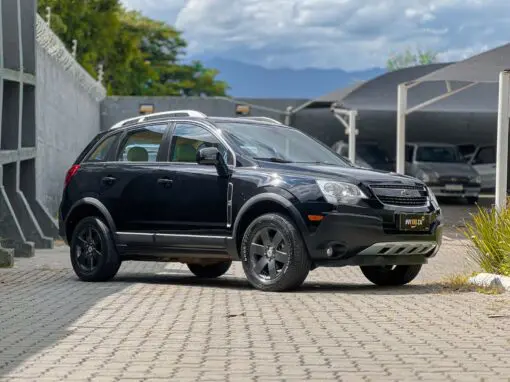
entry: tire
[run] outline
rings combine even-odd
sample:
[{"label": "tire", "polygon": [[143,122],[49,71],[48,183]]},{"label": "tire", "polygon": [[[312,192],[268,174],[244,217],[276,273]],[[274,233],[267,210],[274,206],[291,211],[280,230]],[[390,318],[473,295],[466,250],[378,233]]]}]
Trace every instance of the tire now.
[{"label": "tire", "polygon": [[479,202],[479,197],[467,197],[466,200],[469,205],[474,205]]},{"label": "tire", "polygon": [[[99,282],[111,280],[117,273],[120,267],[121,263],[120,257],[113,242],[110,230],[105,223],[96,217],[87,217],[80,221],[73,232],[70,249],[71,262],[75,273],[81,280],[91,282]],[[86,250],[91,248],[90,243],[95,244],[95,248],[89,252]]]},{"label": "tire", "polygon": [[230,260],[225,262],[217,263],[216,264],[208,265],[203,266],[198,264],[188,264],[189,270],[196,276],[202,278],[209,278],[207,279],[217,278],[223,275],[228,271],[231,266],[232,262]]},{"label": "tire", "polygon": [[400,265],[391,267],[382,266],[360,266],[362,272],[367,279],[378,286],[401,286],[407,284],[416,278],[420,271],[422,266],[420,265]]},{"label": "tire", "polygon": [[249,282],[252,286],[262,291],[275,292],[287,291],[299,288],[305,280],[311,268],[311,264],[306,247],[300,233],[292,221],[286,216],[274,213],[269,213],[256,218],[248,227],[243,235],[240,251],[244,271]]}]

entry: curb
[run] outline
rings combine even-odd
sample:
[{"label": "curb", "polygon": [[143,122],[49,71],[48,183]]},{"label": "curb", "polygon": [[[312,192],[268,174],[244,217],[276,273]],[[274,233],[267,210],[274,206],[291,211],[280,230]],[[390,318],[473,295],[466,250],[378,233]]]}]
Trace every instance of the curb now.
[{"label": "curb", "polygon": [[471,284],[482,287],[495,287],[499,289],[503,289],[510,292],[510,277],[503,276],[495,274],[485,273],[481,273],[473,277],[469,278],[468,282]]},{"label": "curb", "polygon": [[9,268],[13,267],[14,263],[14,250],[10,249],[5,249],[1,247],[0,248],[0,268]]}]

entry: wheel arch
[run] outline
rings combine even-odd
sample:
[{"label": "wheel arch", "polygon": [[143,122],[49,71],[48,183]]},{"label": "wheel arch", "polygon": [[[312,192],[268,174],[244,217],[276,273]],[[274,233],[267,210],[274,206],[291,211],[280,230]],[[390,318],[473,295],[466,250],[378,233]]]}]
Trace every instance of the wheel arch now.
[{"label": "wheel arch", "polygon": [[95,216],[101,219],[109,228],[115,241],[116,228],[112,217],[108,210],[98,199],[91,197],[85,197],[76,202],[72,207],[64,223],[65,229],[65,238],[68,244],[71,242],[73,232],[79,222],[84,218],[90,216]]},{"label": "wheel arch", "polygon": [[[266,213],[280,213],[290,218],[297,227],[301,235],[305,236],[308,231],[308,229],[299,211],[291,201],[282,195],[274,193],[263,193],[255,196],[250,199],[242,206],[237,215],[234,223],[232,235],[234,241],[238,252],[239,253],[242,236],[252,220]],[[307,245],[306,240],[304,240],[306,246]]]}]

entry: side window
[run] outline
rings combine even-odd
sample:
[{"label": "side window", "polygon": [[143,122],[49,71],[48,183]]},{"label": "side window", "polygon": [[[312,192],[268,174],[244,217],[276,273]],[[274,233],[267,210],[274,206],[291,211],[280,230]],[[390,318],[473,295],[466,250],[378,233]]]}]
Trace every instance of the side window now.
[{"label": "side window", "polygon": [[496,161],[496,152],[495,147],[486,147],[481,149],[480,150],[477,156],[474,161],[475,164],[494,164]]},{"label": "side window", "polygon": [[119,150],[117,160],[125,162],[156,162],[158,152],[168,125],[164,125],[158,125],[146,126],[135,130],[128,133],[124,139]]},{"label": "side window", "polygon": [[118,133],[114,135],[110,136],[103,140],[88,156],[84,162],[102,162],[106,161],[109,151],[114,143],[118,137]]},{"label": "side window", "polygon": [[170,162],[191,162],[196,163],[196,154],[198,150],[207,147],[217,147],[220,152],[228,163],[232,164],[232,159],[228,151],[219,141],[214,135],[204,128],[198,125],[181,123],[177,125],[174,131],[171,144],[171,153]]},{"label": "side window", "polygon": [[414,146],[406,146],[405,153],[405,158],[406,162],[412,162],[413,160],[413,158]]}]

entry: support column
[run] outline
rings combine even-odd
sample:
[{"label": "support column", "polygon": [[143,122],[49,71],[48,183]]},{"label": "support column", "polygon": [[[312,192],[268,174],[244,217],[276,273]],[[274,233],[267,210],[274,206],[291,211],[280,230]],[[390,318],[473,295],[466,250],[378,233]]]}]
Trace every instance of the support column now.
[{"label": "support column", "polygon": [[349,160],[353,163],[355,163],[356,157],[356,135],[358,134],[358,130],[356,128],[356,123],[357,113],[355,110],[351,110],[350,112],[349,110],[349,122],[348,135],[349,133],[348,141],[349,147],[348,145],[348,150]]},{"label": "support column", "polygon": [[407,84],[400,84],[398,87],[398,96],[397,103],[398,101],[397,112],[397,135],[396,158],[396,172],[400,174],[405,174],[405,154],[406,132],[406,124],[407,102]]},{"label": "support column", "polygon": [[499,82],[498,118],[497,143],[496,170],[496,194],[495,205],[497,210],[501,211],[506,207],[507,189],[508,148],[509,121],[510,113],[510,99],[509,95],[510,89],[510,71],[508,70],[500,73]]}]

